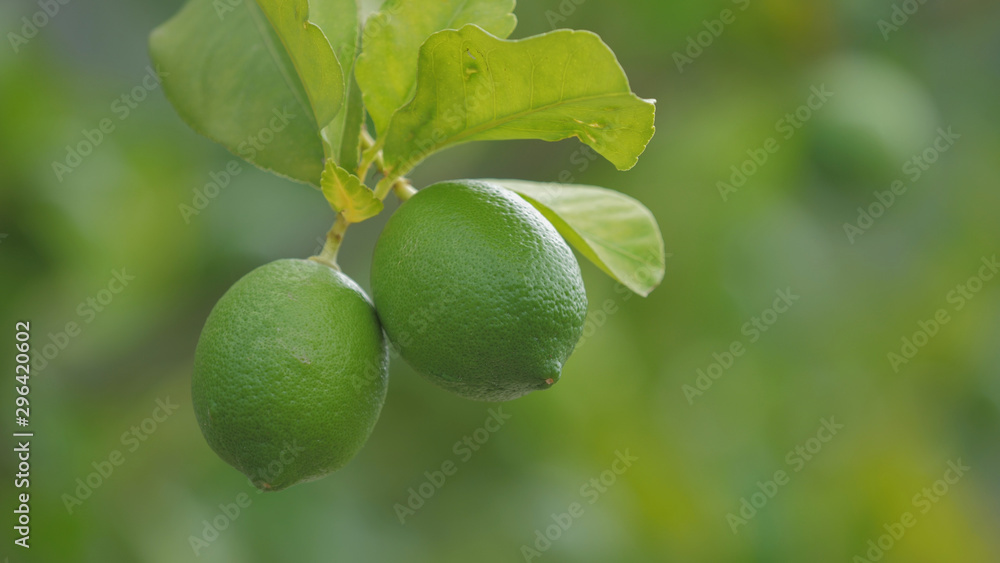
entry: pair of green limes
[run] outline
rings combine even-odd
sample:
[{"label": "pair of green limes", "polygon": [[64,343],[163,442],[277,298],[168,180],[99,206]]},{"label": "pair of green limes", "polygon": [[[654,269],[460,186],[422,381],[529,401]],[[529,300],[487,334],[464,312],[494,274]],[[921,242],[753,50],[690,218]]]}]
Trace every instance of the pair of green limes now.
[{"label": "pair of green limes", "polygon": [[582,333],[587,302],[579,267],[572,252],[549,221],[517,194],[483,182],[463,181],[436,184],[419,192],[393,213],[376,245],[372,267],[373,306],[359,286],[341,272],[311,260],[279,260],[256,269],[238,281],[217,303],[204,326],[196,351],[192,390],[196,416],[210,447],[263,490],[277,490],[323,476],[345,465],[362,447],[377,421],[387,390],[389,353],[383,332],[412,367],[438,385],[471,400],[504,401],[553,385]]}]

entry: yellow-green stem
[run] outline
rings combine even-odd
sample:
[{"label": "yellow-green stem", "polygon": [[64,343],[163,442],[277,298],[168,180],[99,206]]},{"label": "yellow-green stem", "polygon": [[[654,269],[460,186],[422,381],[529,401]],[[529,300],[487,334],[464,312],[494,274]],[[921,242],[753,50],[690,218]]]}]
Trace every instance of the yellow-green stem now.
[{"label": "yellow-green stem", "polygon": [[345,233],[350,224],[343,214],[338,214],[334,224],[327,234],[326,240],[322,253],[309,259],[326,265],[336,270],[340,270],[337,260],[337,256]]},{"label": "yellow-green stem", "polygon": [[409,182],[404,179],[401,179],[393,185],[393,190],[398,199],[402,202],[409,200],[409,199],[418,192]]},{"label": "yellow-green stem", "polygon": [[361,135],[362,157],[359,166],[358,176],[363,183],[371,166],[374,162],[378,169],[382,169],[381,149],[376,146],[376,142],[371,136],[366,129],[362,129]]}]

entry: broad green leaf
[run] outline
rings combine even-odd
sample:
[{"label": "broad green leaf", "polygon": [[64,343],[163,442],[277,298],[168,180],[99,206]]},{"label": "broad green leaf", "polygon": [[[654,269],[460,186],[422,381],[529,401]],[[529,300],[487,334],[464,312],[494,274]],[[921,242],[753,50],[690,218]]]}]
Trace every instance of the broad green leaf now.
[{"label": "broad green leaf", "polygon": [[364,117],[361,94],[355,81],[353,73],[360,35],[360,21],[358,0],[310,0],[310,20],[322,29],[328,40],[342,67],[346,83],[344,108],[323,131],[323,136],[330,146],[330,154],[335,161],[350,172],[354,172],[359,158],[359,146],[360,132]]},{"label": "broad green leaf", "polygon": [[338,113],[344,94],[343,73],[329,43],[319,28],[307,21],[308,5],[306,0],[283,2],[277,0],[245,1],[235,5],[211,0],[190,0],[179,13],[152,32],[150,42],[151,58],[162,73],[165,93],[184,120],[196,131],[222,144],[235,154],[262,168],[299,181],[318,185],[322,171],[324,154],[320,130]]},{"label": "broad green leaf", "polygon": [[499,185],[519,194],[543,214],[573,247],[613,278],[639,295],[646,296],[662,281],[665,269],[665,252],[661,233],[652,213],[637,200],[614,191],[594,186],[539,183],[516,180],[485,180]]},{"label": "broad green leaf", "polygon": [[328,160],[322,175],[321,186],[324,195],[333,208],[344,215],[347,220],[353,223],[359,222],[378,214],[383,208],[383,202],[376,198],[371,190],[364,185],[358,177],[343,168],[336,165],[332,160]]},{"label": "broad green leaf", "polygon": [[417,75],[417,64],[420,47],[433,33],[446,29],[458,29],[468,24],[475,24],[497,36],[506,38],[514,29],[517,22],[513,12],[516,0],[386,0],[381,9],[369,17],[364,28],[362,51],[357,64],[356,76],[364,96],[365,106],[375,125],[377,134],[380,138],[388,126],[393,113],[411,98]]},{"label": "broad green leaf", "polygon": [[560,30],[516,41],[501,40],[472,25],[457,31],[449,30],[436,33],[421,47],[415,98],[395,113],[385,137],[384,158],[391,175],[402,175],[433,152],[461,143],[481,140],[536,139],[554,141],[576,136],[623,171],[632,167],[654,133],[654,101],[641,99],[631,92],[627,78],[611,50],[592,32]]},{"label": "broad green leaf", "polygon": [[344,77],[341,66],[328,39],[320,27],[309,21],[310,4],[308,0],[256,0],[280,39],[294,65],[294,69],[302,83],[319,128],[324,127],[331,122],[339,111],[344,97]]},{"label": "broad green leaf", "polygon": [[359,8],[357,0],[309,0],[309,21],[319,27],[324,34],[343,69],[346,77],[347,70],[352,67],[357,53],[357,45],[360,33],[360,21]]}]

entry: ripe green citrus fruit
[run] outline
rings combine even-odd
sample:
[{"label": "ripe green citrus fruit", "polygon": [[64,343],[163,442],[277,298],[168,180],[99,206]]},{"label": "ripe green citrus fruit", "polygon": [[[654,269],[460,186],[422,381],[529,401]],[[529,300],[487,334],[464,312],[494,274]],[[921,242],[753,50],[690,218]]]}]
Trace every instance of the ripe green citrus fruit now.
[{"label": "ripe green citrus fruit", "polygon": [[538,389],[546,389],[559,379],[562,367],[581,336],[588,304],[578,264],[569,247],[550,223],[536,209],[514,193],[484,182],[459,181],[436,184],[418,192],[392,215],[377,243],[372,264],[373,300],[388,337],[412,367],[438,385],[472,400],[507,401]]},{"label": "ripe green citrus fruit", "polygon": [[373,429],[384,401],[387,385],[388,349],[376,314],[364,293],[351,279],[325,265],[307,260],[279,260],[257,268],[235,283],[217,303],[208,318],[197,345],[192,385],[193,401],[198,422],[209,445],[221,458],[244,473],[261,490],[279,490],[297,483],[317,479],[343,466],[360,450]]}]

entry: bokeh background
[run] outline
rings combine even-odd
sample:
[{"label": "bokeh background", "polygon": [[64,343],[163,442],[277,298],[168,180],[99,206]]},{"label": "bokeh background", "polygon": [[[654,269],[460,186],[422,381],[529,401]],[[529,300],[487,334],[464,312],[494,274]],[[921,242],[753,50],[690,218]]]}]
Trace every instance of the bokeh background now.
[{"label": "bokeh background", "polygon": [[[184,126],[157,88],[120,120],[113,101],[140,84],[147,71],[146,35],[179,8],[181,0],[71,0],[16,53],[6,39],[0,51],[0,305],[4,339],[13,344],[15,320],[31,320],[34,349],[62,341],[58,354],[36,366],[32,380],[31,550],[12,546],[14,460],[8,431],[0,461],[5,562],[269,562],[273,561],[414,562],[779,562],[875,561],[872,545],[909,511],[917,523],[898,539],[881,538],[884,562],[1000,562],[1000,277],[971,284],[980,290],[957,311],[952,291],[980,273],[981,260],[1000,253],[1000,134],[1000,4],[986,0],[908,2],[749,0],[703,2],[539,0],[518,5],[518,38],[565,26],[596,31],[614,49],[639,95],[658,99],[657,133],[635,169],[621,174],[605,161],[581,159],[577,141],[486,143],[456,148],[431,158],[412,175],[417,186],[461,177],[563,178],[617,189],[645,202],[660,222],[669,255],[663,285],[648,298],[630,297],[590,264],[582,264],[592,311],[586,337],[557,387],[501,406],[510,419],[465,461],[453,445],[483,427],[493,405],[464,401],[426,383],[401,361],[394,361],[384,413],[364,451],[346,468],[324,480],[262,496],[207,448],[192,414],[189,386],[194,346],[210,307],[235,280],[268,260],[314,254],[334,216],[318,192],[243,165],[231,184],[187,222],[178,210],[234,157]],[[370,254],[387,214],[350,229],[340,260],[346,272],[368,289]],[[59,181],[51,165],[105,117],[116,129]],[[771,136],[781,148],[725,201],[716,186]],[[459,470],[401,525],[395,508],[448,460]],[[853,243],[843,229],[898,179],[908,189]],[[942,308],[950,318],[898,371],[887,358]],[[70,514],[63,502],[116,449],[125,460]],[[197,556],[189,541],[238,497],[251,502]],[[742,327],[771,307],[778,289],[800,296],[754,343]],[[785,140],[777,121],[809,101],[812,86],[835,93]],[[904,165],[932,146],[940,127],[961,136],[915,180]],[[737,340],[746,351],[690,401],[685,390]],[[536,558],[524,555],[559,515],[577,501],[584,512]],[[790,479],[734,532],[733,515],[782,469]],[[40,6],[31,0],[0,3],[0,32],[16,32]],[[677,59],[726,8],[736,19],[679,70]],[[598,497],[582,486],[611,468],[617,451],[639,458]],[[158,398],[180,406],[137,443],[121,437],[152,415]],[[14,431],[12,384],[0,387],[4,429]],[[932,486],[958,461],[971,468],[945,491]],[[810,441],[830,417],[843,426],[828,442]],[[121,293],[102,292],[121,271],[134,278]],[[916,12],[891,31],[894,6]],[[4,343],[3,366],[12,372],[14,346]],[[60,336],[70,321],[81,327],[74,337]]]}]

